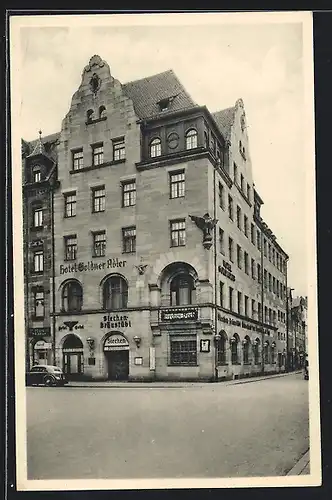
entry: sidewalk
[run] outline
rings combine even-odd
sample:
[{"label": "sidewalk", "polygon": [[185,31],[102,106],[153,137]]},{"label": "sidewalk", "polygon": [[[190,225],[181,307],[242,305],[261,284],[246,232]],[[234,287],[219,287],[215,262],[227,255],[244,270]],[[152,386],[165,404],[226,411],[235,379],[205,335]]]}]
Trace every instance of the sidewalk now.
[{"label": "sidewalk", "polygon": [[295,465],[287,474],[287,476],[299,475],[303,475],[310,474],[310,450],[308,450],[300,459]]},{"label": "sidewalk", "polygon": [[302,372],[300,371],[293,371],[295,372],[281,373],[240,379],[236,380],[220,381],[218,383],[214,382],[210,382],[198,381],[194,382],[172,381],[127,381],[119,382],[121,381],[71,381],[64,387],[87,388],[184,388],[214,386],[225,386],[249,383],[251,383],[273,378],[291,376]]}]

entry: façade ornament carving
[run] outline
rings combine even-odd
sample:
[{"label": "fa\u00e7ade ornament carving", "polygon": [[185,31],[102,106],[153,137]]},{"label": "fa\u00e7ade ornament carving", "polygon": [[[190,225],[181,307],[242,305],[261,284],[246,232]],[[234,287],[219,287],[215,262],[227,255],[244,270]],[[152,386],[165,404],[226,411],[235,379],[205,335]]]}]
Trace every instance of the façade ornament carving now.
[{"label": "fa\u00e7ade ornament carving", "polygon": [[209,249],[211,248],[212,244],[212,232],[218,221],[217,219],[213,219],[209,214],[210,213],[205,213],[202,217],[190,215],[189,216],[199,229],[201,229],[203,233],[203,244],[204,248]]}]

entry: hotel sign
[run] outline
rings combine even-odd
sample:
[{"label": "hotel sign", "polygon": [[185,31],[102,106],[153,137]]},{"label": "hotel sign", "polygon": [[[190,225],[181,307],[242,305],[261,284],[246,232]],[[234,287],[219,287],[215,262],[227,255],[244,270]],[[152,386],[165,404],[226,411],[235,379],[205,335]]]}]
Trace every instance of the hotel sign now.
[{"label": "hotel sign", "polygon": [[198,308],[182,307],[184,308],[170,309],[164,309],[160,311],[160,321],[164,322],[185,321],[194,321],[198,319]]},{"label": "hotel sign", "polygon": [[223,260],[223,264],[218,266],[218,271],[222,274],[228,278],[233,281],[235,281],[235,276],[236,275],[232,274],[232,268],[230,264],[227,261]]},{"label": "hotel sign", "polygon": [[68,264],[61,264],[59,267],[59,271],[60,275],[77,272],[85,272],[96,271],[100,270],[118,268],[122,268],[126,266],[127,261],[123,260],[119,260],[118,258],[110,258],[105,261],[101,262],[95,262],[91,261]]},{"label": "hotel sign", "polygon": [[221,315],[222,314],[218,313],[218,320],[224,323],[235,326],[241,327],[244,329],[257,332],[263,333],[269,335],[270,333],[268,329],[264,328],[259,325],[249,323],[245,321],[226,317]]}]

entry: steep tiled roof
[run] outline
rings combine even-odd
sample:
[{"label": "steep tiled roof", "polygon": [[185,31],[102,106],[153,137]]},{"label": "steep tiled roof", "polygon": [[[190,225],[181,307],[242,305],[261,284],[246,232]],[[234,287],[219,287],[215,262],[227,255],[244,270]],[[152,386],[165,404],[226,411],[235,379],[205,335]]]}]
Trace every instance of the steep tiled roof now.
[{"label": "steep tiled roof", "polygon": [[178,79],[173,70],[170,70],[145,78],[127,83],[122,85],[124,92],[133,102],[136,113],[140,119],[144,119],[161,114],[158,102],[167,98],[174,97],[169,109],[170,111],[181,110],[197,106]]},{"label": "steep tiled roof", "polygon": [[229,140],[230,138],[231,127],[233,124],[234,119],[235,107],[232,107],[212,113],[212,115],[217,124],[218,127],[223,136],[226,140]]},{"label": "steep tiled roof", "polygon": [[36,139],[30,142],[22,140],[24,147],[28,146],[29,152],[28,156],[33,156],[37,154],[44,154],[54,160],[56,159],[56,149],[54,146],[60,135],[60,131],[41,138]]}]

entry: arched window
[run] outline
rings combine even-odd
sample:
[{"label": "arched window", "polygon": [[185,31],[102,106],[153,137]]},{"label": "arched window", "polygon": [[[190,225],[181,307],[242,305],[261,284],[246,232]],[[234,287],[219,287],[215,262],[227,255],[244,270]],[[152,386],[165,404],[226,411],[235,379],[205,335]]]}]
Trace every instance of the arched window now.
[{"label": "arched window", "polygon": [[160,138],[156,138],[152,140],[150,144],[150,157],[154,158],[155,157],[161,156],[161,142]]},{"label": "arched window", "polygon": [[83,351],[83,346],[82,342],[77,336],[73,334],[69,334],[65,339],[62,346],[63,350],[69,349],[72,350]]},{"label": "arched window", "polygon": [[269,364],[269,343],[270,342],[266,341],[264,343],[264,364]]},{"label": "arched window", "polygon": [[128,295],[128,286],[124,278],[120,276],[111,276],[104,282],[103,289],[103,305],[105,309],[112,310],[121,309],[127,307]]},{"label": "arched window", "polygon": [[99,107],[99,118],[103,118],[106,117],[106,110],[105,105],[104,107],[103,105]]},{"label": "arched window", "polygon": [[91,122],[94,118],[94,113],[93,109],[89,109],[87,112],[87,122]]},{"label": "arched window", "polygon": [[249,354],[250,340],[249,336],[246,336],[243,341],[243,362],[244,364],[248,364],[250,363]]},{"label": "arched window", "polygon": [[254,361],[255,365],[259,364],[259,349],[260,341],[257,337],[253,343],[253,349]]},{"label": "arched window", "polygon": [[72,312],[81,311],[82,307],[83,299],[83,292],[82,287],[80,283],[76,281],[69,281],[63,286],[62,293],[62,310],[68,312]]},{"label": "arched window", "polygon": [[238,334],[235,333],[231,339],[231,358],[232,364],[238,364],[239,360],[238,355],[238,348],[239,338]]},{"label": "arched window", "polygon": [[194,129],[190,129],[186,134],[186,148],[187,150],[197,148],[197,131]]},{"label": "arched window", "polygon": [[186,274],[179,274],[173,278],[170,284],[171,305],[187,305],[192,304],[193,300],[194,283],[193,279],[190,275]]},{"label": "arched window", "polygon": [[218,365],[221,365],[226,364],[227,360],[226,353],[226,349],[227,335],[225,331],[221,331],[220,334],[221,338],[218,342],[217,349],[217,355]]}]

